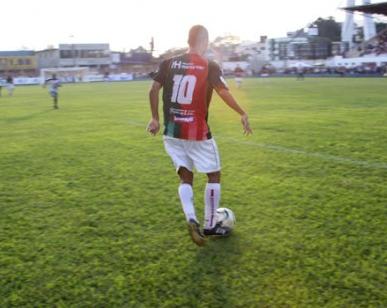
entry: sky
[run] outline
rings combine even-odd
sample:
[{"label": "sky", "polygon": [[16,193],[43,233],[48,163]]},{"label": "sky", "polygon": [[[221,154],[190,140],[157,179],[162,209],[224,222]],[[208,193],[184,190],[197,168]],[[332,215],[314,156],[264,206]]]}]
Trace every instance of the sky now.
[{"label": "sky", "polygon": [[[185,47],[189,28],[196,24],[202,24],[208,28],[211,40],[218,36],[230,34],[238,36],[243,40],[258,40],[261,35],[272,37],[285,36],[287,32],[302,28],[319,17],[334,16],[338,22],[344,20],[345,13],[338,8],[345,6],[345,0],[230,0],[195,0],[191,1],[177,0],[108,0],[64,0],[60,1],[46,0],[13,0],[2,1],[0,16],[0,50],[34,49],[39,50],[52,46],[57,47],[59,43],[110,43],[110,49],[116,51],[127,51],[140,45],[149,48],[149,41],[154,37],[156,54],[173,47]],[[361,4],[361,0],[357,0],[357,4]],[[382,1],[374,0],[373,3]]]}]

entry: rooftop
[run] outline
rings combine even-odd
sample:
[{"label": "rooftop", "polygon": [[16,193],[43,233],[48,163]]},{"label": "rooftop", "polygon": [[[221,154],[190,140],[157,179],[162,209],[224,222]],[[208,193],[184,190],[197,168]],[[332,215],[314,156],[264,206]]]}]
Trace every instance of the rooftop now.
[{"label": "rooftop", "polygon": [[344,10],[352,11],[356,11],[365,13],[370,14],[379,14],[387,16],[387,2],[383,2],[379,3],[366,5],[355,6],[344,8]]},{"label": "rooftop", "polygon": [[0,57],[3,56],[1,57],[23,56],[33,56],[35,52],[31,50],[20,50],[18,51],[0,51]]}]

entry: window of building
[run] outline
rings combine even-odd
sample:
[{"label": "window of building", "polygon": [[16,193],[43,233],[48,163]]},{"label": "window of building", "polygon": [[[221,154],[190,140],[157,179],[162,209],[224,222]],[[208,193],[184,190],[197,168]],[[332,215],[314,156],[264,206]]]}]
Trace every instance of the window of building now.
[{"label": "window of building", "polygon": [[68,59],[75,58],[79,57],[79,52],[81,51],[75,50],[61,50],[60,53],[60,58],[64,59]]},{"label": "window of building", "polygon": [[103,50],[83,50],[81,51],[80,52],[80,57],[83,58],[91,58],[95,59],[98,58],[102,58],[109,57],[109,51]]}]

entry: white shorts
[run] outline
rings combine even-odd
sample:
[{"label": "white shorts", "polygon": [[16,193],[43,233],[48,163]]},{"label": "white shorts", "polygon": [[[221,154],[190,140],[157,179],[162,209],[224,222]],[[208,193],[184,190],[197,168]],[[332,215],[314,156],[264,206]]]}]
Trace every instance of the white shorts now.
[{"label": "white shorts", "polygon": [[166,151],[171,158],[177,171],[178,171],[180,167],[184,167],[192,172],[194,167],[199,173],[213,173],[221,170],[219,152],[216,143],[214,139],[199,141],[186,140],[174,138],[168,136],[164,136],[164,144]]},{"label": "white shorts", "polygon": [[50,90],[49,92],[52,97],[54,98],[58,96],[58,92],[55,90]]}]

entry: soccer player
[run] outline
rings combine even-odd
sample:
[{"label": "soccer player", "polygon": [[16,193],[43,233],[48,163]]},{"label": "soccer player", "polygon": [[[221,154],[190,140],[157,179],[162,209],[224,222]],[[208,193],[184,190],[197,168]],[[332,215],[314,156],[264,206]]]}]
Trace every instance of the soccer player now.
[{"label": "soccer player", "polygon": [[235,77],[235,83],[236,81],[237,88],[241,88],[243,80],[243,77],[244,71],[238,64],[234,71]]},{"label": "soccer player", "polygon": [[60,80],[57,79],[56,74],[54,74],[51,76],[53,77],[46,80],[45,81],[45,85],[48,84],[49,84],[49,92],[51,96],[53,99],[53,105],[54,109],[58,109],[59,108],[58,103],[58,89],[61,85]]},{"label": "soccer player", "polygon": [[0,76],[0,98],[2,95],[2,90],[3,84],[3,80]]},{"label": "soccer player", "polygon": [[6,86],[8,93],[9,96],[12,96],[13,94],[14,89],[15,87],[13,82],[13,78],[10,76],[9,75],[6,79]]},{"label": "soccer player", "polygon": [[[214,89],[226,104],[240,115],[245,134],[252,133],[246,112],[240,107],[229,91],[218,64],[203,57],[208,47],[208,30],[199,24],[190,28],[188,41],[189,49],[187,53],[164,61],[160,64],[158,72],[153,76],[153,82],[149,94],[151,113],[151,119],[147,128],[152,135],[156,135],[160,128],[158,108],[159,100],[159,92],[163,87],[164,135],[164,144],[166,151],[172,159],[181,182],[178,191],[182,206],[188,225],[189,232],[193,241],[200,246],[205,244],[206,236],[227,236],[231,230],[216,225],[216,211],[219,205],[221,193],[221,187],[220,183],[221,169],[218,150],[207,123],[210,100]],[[196,216],[193,198],[193,171],[194,167],[198,172],[207,174],[208,180],[204,193],[205,207],[205,220],[203,233]]]},{"label": "soccer player", "polygon": [[297,69],[297,80],[304,80],[304,68],[302,66],[298,66]]}]

